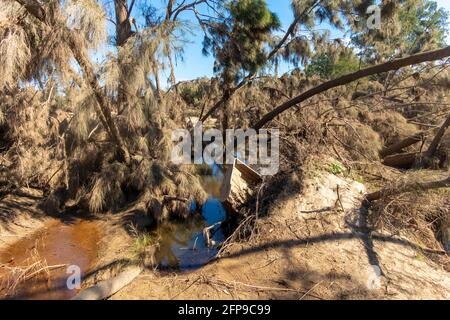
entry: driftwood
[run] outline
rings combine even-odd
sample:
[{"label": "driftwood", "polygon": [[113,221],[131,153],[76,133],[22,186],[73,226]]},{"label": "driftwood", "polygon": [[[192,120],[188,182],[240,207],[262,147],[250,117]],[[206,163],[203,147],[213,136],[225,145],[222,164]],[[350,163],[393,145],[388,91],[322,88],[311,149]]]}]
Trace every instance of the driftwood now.
[{"label": "driftwood", "polygon": [[133,266],[124,271],[115,277],[105,281],[103,281],[94,286],[91,287],[84,290],[74,297],[72,300],[103,300],[111,296],[133,281],[142,271],[142,268],[137,266]]},{"label": "driftwood", "polygon": [[245,204],[250,197],[255,194],[255,190],[257,185],[262,182],[261,176],[255,171],[247,165],[238,159],[235,159],[233,165],[226,166],[226,173],[222,185],[220,199],[224,206],[232,212],[238,212],[238,208]]},{"label": "driftwood", "polygon": [[383,159],[382,163],[387,166],[398,168],[402,168],[407,169],[411,168],[415,161],[424,155],[416,152],[412,152],[414,153],[407,153],[391,155],[388,156]]},{"label": "driftwood", "polygon": [[446,131],[450,125],[450,114],[435,135],[430,145],[426,151],[422,153],[412,153],[392,154],[402,149],[407,146],[411,145],[420,140],[416,140],[425,133],[419,133],[383,150],[380,154],[383,157],[384,154],[383,164],[393,167],[402,168],[408,169],[412,167],[416,160],[422,158],[430,158],[434,156],[443,137]]},{"label": "driftwood", "polygon": [[203,235],[205,240],[205,244],[209,247],[211,247],[215,245],[216,244],[214,240],[212,238],[211,230],[213,230],[216,226],[220,226],[223,222],[224,221],[220,221],[210,226],[205,227],[203,230]]},{"label": "driftwood", "polygon": [[445,132],[450,125],[450,115],[449,115],[446,120],[440,128],[436,134],[427,151],[426,150],[426,155],[427,157],[431,157],[435,154]]},{"label": "driftwood", "polygon": [[413,191],[420,190],[426,190],[442,188],[450,187],[450,176],[443,180],[427,182],[416,182],[403,185],[396,188],[386,188],[366,195],[366,200],[370,202],[380,199],[383,197],[391,196]]},{"label": "driftwood", "polygon": [[261,129],[266,124],[283,112],[292,107],[316,95],[336,87],[344,85],[365,77],[376,74],[399,69],[404,67],[429,61],[439,60],[444,58],[450,56],[450,45],[448,47],[441,49],[418,54],[404,58],[391,61],[364,69],[358,71],[321,84],[280,105],[265,115],[255,124],[251,127],[257,130]]},{"label": "driftwood", "polygon": [[412,136],[406,138],[396,143],[384,148],[380,151],[380,155],[383,159],[384,158],[388,156],[399,152],[403,149],[416,143],[423,140],[425,133],[423,132],[419,132]]}]

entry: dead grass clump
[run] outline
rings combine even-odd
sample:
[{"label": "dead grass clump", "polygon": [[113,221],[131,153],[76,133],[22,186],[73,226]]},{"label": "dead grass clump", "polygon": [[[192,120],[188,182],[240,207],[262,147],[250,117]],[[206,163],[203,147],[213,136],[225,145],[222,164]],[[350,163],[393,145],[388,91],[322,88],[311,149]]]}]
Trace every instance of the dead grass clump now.
[{"label": "dead grass clump", "polygon": [[379,134],[373,130],[370,126],[356,122],[345,122],[345,123],[336,125],[335,127],[329,126],[329,131],[331,135],[335,140],[335,144],[339,145],[344,148],[352,160],[366,160],[379,161],[379,153],[383,145],[382,144]]},{"label": "dead grass clump", "polygon": [[89,195],[89,207],[92,212],[100,212],[106,209],[116,209],[123,205],[125,198],[122,187],[125,181],[128,169],[125,165],[115,162],[104,169],[94,180],[95,181]]},{"label": "dead grass clump", "polygon": [[[369,215],[369,222],[371,226],[377,229],[385,230],[393,234],[405,236],[413,241],[424,247],[439,250],[443,249],[443,230],[448,223],[448,218],[450,215],[450,187],[427,191],[419,190],[398,195],[384,197],[372,204]],[[426,181],[439,180],[439,175],[430,171],[421,170],[410,174],[393,184],[390,188],[394,189],[415,181]]]},{"label": "dead grass clump", "polygon": [[2,3],[2,11],[0,14],[0,73],[2,76],[0,82],[0,90],[2,90],[4,86],[14,86],[16,81],[25,73],[28,64],[31,58],[31,54],[26,33],[23,27],[15,23],[15,17],[20,10],[20,6],[16,3],[9,4]]},{"label": "dead grass clump", "polygon": [[370,120],[370,124],[373,129],[380,135],[383,141],[384,146],[391,145],[413,135],[418,132],[417,128],[414,124],[408,123],[404,116],[397,112],[391,111],[386,111],[384,112],[375,114]]},{"label": "dead grass clump", "polygon": [[63,172],[57,169],[61,166],[60,159],[56,156],[57,151],[54,147],[58,137],[50,119],[51,107],[53,106],[47,101],[53,97],[52,90],[40,92],[32,88],[24,88],[19,90],[14,94],[10,93],[3,95],[0,101],[0,108],[4,117],[4,121],[7,125],[2,127],[2,138],[5,138],[2,145],[3,157],[8,162],[8,170],[13,183],[19,186],[34,187],[40,188],[49,185],[53,188],[57,186],[56,182]]},{"label": "dead grass clump", "polygon": [[44,258],[43,260],[35,248],[31,253],[29,258],[25,261],[24,261],[22,266],[16,266],[12,267],[5,265],[1,265],[6,271],[4,274],[0,275],[0,293],[4,294],[6,298],[12,296],[15,294],[22,284],[36,277],[42,277],[48,280],[50,279],[50,271],[67,266],[65,264],[49,266]]}]

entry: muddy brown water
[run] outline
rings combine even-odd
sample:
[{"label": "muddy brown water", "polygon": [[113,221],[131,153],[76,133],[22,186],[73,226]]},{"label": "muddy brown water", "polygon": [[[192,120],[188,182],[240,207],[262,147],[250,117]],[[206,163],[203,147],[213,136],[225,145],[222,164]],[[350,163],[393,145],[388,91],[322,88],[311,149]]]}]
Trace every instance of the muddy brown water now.
[{"label": "muddy brown water", "polygon": [[37,261],[44,261],[47,266],[54,266],[63,264],[68,266],[73,265],[79,266],[81,270],[81,275],[89,271],[97,257],[98,244],[101,236],[97,223],[92,221],[76,220],[70,222],[54,221],[48,222],[44,229],[26,238],[20,240],[0,253],[0,263],[7,266],[0,269],[0,275],[2,279],[1,285],[3,298],[12,299],[69,299],[77,294],[78,290],[68,290],[66,283],[68,276],[67,267],[63,267],[49,271],[49,274],[43,273],[19,285],[14,292],[5,290],[11,286],[11,282],[14,278],[11,272],[12,268],[28,266]]},{"label": "muddy brown water", "polygon": [[[4,250],[0,251],[0,298],[7,299],[70,299],[77,294],[78,290],[69,290],[66,283],[69,276],[67,272],[69,266],[76,265],[81,269],[81,277],[92,269],[97,258],[101,232],[97,222],[77,219],[72,221],[60,221],[55,220],[48,222],[42,230],[17,242]],[[207,247],[203,235],[203,229],[226,219],[226,212],[219,200],[220,187],[223,176],[219,170],[214,175],[202,178],[203,186],[210,196],[206,203],[199,209],[193,204],[192,211],[201,212],[200,218],[193,218],[186,221],[170,221],[163,224],[156,229],[156,236],[159,242],[159,249],[156,253],[156,261],[159,266],[182,271],[194,269],[200,267],[212,259],[217,254],[217,246]],[[27,267],[36,261],[42,261],[48,266],[66,265],[39,275],[21,283],[13,292],[4,289],[11,286],[11,270],[18,267]],[[212,230],[212,238],[217,245],[225,240],[219,225]]]}]

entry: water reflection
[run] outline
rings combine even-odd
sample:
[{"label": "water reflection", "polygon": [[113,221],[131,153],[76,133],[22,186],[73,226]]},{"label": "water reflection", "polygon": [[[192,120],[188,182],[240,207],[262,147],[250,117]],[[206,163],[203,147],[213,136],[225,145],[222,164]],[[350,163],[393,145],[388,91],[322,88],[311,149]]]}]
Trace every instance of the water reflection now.
[{"label": "water reflection", "polygon": [[[156,260],[160,267],[184,270],[194,269],[202,266],[214,257],[218,253],[217,245],[225,240],[224,236],[219,225],[215,226],[211,231],[211,236],[216,245],[211,247],[206,245],[203,233],[204,228],[225,220],[226,216],[226,212],[218,198],[220,194],[220,188],[223,177],[223,173],[218,165],[211,166],[212,175],[202,177],[202,184],[209,197],[201,209],[201,215],[195,215],[187,221],[171,221],[159,226],[156,232],[159,239],[160,246],[156,256]],[[196,209],[195,203],[191,208]]]}]

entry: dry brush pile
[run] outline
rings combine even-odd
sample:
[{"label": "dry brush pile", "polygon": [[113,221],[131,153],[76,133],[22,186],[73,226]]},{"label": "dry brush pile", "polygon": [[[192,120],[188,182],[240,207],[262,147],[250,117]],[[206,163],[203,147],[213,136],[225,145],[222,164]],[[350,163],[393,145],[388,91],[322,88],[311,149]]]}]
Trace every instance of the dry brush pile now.
[{"label": "dry brush pile", "polygon": [[[280,171],[276,176],[267,178],[258,199],[253,199],[245,211],[244,221],[248,226],[242,226],[238,238],[249,236],[254,231],[249,219],[257,211],[260,216],[268,212],[281,194],[301,193],[301,181],[307,170],[309,159],[331,155],[340,163],[338,172],[333,173],[347,175],[366,184],[370,190],[402,190],[402,186],[412,182],[445,181],[449,174],[450,133],[444,125],[449,116],[449,82],[450,76],[448,60],[438,63],[429,63],[399,70],[390,78],[391,84],[386,86],[386,74],[375,76],[318,95],[279,115],[269,126],[281,129]],[[428,190],[419,185],[395,194],[384,193],[370,204],[370,226],[376,230],[385,230],[391,233],[404,235],[422,246],[441,251],[447,238],[448,221],[450,205],[448,201],[448,184],[441,184],[438,190]],[[319,84],[321,79],[309,77],[297,70],[278,79],[271,77],[262,77],[253,81],[234,95],[228,105],[231,115],[232,127],[248,127],[275,106]],[[387,155],[400,156],[412,154],[418,155],[412,163],[389,166],[386,160]],[[186,102],[194,96],[193,91],[201,96],[203,91],[198,89],[205,83],[201,81],[180,92]],[[445,131],[432,154],[427,156],[427,152],[441,131]],[[199,113],[204,108],[200,102],[194,105]],[[394,148],[409,139],[414,142]]]},{"label": "dry brush pile", "polygon": [[[43,188],[47,197],[45,206],[49,212],[61,212],[65,206],[74,206],[93,213],[116,210],[133,201],[143,202],[154,220],[161,221],[171,214],[182,217],[189,214],[191,202],[201,203],[207,198],[192,167],[174,166],[169,160],[171,149],[171,130],[184,125],[183,101],[172,93],[159,98],[147,79],[148,73],[155,68],[153,56],[157,55],[162,43],[163,29],[156,29],[137,35],[120,47],[117,54],[110,54],[102,64],[94,65],[88,56],[88,50],[96,48],[106,40],[104,12],[96,1],[85,0],[81,2],[67,1],[63,8],[58,2],[49,2],[41,7],[45,14],[13,1],[2,1],[2,12],[0,18],[0,61],[3,77],[0,84],[1,166],[0,186],[2,194],[23,187]],[[86,1],[90,3],[89,10],[83,10]],[[80,69],[74,66],[73,59],[77,62]]]}]

